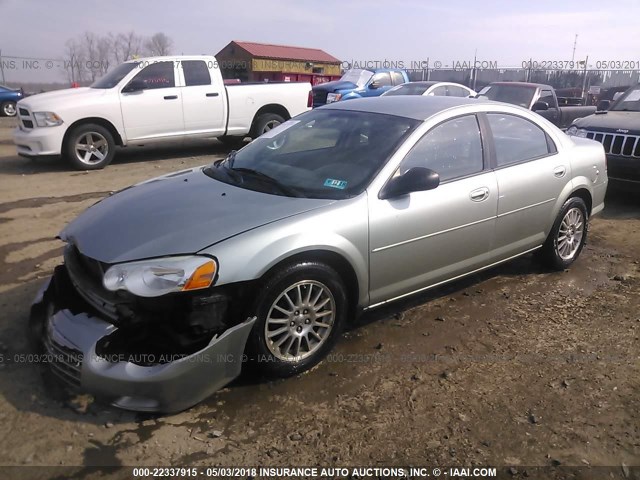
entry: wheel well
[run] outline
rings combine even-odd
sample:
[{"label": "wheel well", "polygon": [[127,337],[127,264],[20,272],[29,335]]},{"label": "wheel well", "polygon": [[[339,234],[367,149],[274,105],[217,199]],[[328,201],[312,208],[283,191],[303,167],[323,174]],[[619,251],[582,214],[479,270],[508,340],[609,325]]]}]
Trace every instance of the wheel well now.
[{"label": "wheel well", "polygon": [[575,191],[571,194],[571,197],[577,197],[582,199],[585,203],[586,204],[589,216],[591,215],[592,207],[592,198],[590,192],[586,189],[582,188]]},{"label": "wheel well", "polygon": [[286,120],[289,120],[291,117],[288,111],[284,106],[277,104],[269,104],[260,108],[256,113],[253,119],[251,128],[253,128],[258,118],[262,115],[268,113],[272,113],[280,116]]},{"label": "wheel well", "polygon": [[288,257],[272,267],[266,272],[263,278],[286,265],[303,261],[314,261],[324,263],[336,270],[338,274],[343,281],[347,289],[347,297],[349,309],[347,317],[349,321],[355,320],[358,310],[359,283],[355,272],[351,264],[341,255],[337,253],[325,250],[314,250],[312,251],[302,252]]},{"label": "wheel well", "polygon": [[71,132],[79,125],[93,123],[102,126],[108,130],[112,135],[117,145],[123,146],[123,142],[121,137],[117,130],[112,123],[102,118],[98,117],[91,117],[87,118],[84,118],[75,122],[69,126],[65,133],[63,140],[63,145],[65,145]]}]

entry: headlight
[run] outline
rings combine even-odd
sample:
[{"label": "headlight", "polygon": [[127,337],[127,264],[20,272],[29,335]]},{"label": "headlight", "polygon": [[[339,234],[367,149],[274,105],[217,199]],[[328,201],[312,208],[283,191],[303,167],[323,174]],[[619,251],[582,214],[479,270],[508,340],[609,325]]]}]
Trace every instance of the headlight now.
[{"label": "headlight", "polygon": [[575,136],[583,138],[585,138],[587,134],[587,132],[585,129],[581,129],[575,126],[571,126],[566,132],[569,136]]},{"label": "headlight", "polygon": [[326,104],[327,103],[331,103],[339,101],[341,99],[342,95],[337,93],[329,93],[327,96]]},{"label": "headlight", "polygon": [[170,257],[115,265],[108,269],[103,278],[103,286],[110,291],[125,290],[142,297],[155,297],[173,292],[197,290],[209,287],[213,282],[217,269],[217,265],[214,259],[201,256],[186,256],[182,257]]},{"label": "headlight", "polygon": [[58,115],[52,112],[34,112],[34,116],[37,126],[42,127],[49,127],[61,125],[63,121]]}]

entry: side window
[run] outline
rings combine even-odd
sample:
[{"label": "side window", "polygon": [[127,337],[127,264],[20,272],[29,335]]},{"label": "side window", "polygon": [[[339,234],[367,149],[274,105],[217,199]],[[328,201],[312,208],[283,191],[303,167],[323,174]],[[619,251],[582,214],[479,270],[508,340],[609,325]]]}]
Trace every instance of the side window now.
[{"label": "side window", "polygon": [[498,167],[525,161],[547,155],[550,151],[547,136],[542,129],[530,121],[514,115],[495,113],[488,113],[487,117],[493,136],[497,163]]},{"label": "side window", "polygon": [[185,85],[188,86],[211,85],[211,78],[205,61],[197,60],[181,61],[185,80]]},{"label": "side window", "polygon": [[393,85],[399,85],[405,83],[405,80],[403,76],[400,72],[391,72],[392,79],[393,83]]},{"label": "side window", "polygon": [[427,95],[430,96],[446,96],[447,94],[447,87],[445,86],[440,86],[435,88]]},{"label": "side window", "polygon": [[403,160],[399,168],[399,173],[403,174],[409,169],[415,167],[424,167],[432,169],[440,175],[441,182],[483,171],[483,153],[479,126],[475,115],[468,115],[447,121],[437,126],[425,134],[416,144]]},{"label": "side window", "polygon": [[458,86],[453,85],[449,85],[448,87],[449,91],[449,96],[461,97],[465,97],[465,98],[469,96],[469,93],[464,89]]},{"label": "side window", "polygon": [[147,89],[170,88],[175,86],[174,63],[172,62],[158,62],[150,65],[144,68],[135,78],[144,82],[146,90]]},{"label": "side window", "polygon": [[390,73],[388,72],[382,72],[384,73],[379,73],[374,75],[374,76],[371,83],[376,82],[382,87],[387,86],[391,86],[391,80]]},{"label": "side window", "polygon": [[541,95],[538,101],[547,103],[550,108],[554,108],[556,107],[556,103],[553,96],[553,92],[549,90],[541,90]]}]

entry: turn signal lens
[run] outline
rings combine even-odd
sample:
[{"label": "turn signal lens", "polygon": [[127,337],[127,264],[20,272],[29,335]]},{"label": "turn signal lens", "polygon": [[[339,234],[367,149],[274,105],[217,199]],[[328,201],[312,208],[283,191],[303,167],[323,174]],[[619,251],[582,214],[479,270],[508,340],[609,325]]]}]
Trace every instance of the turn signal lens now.
[{"label": "turn signal lens", "polygon": [[209,287],[213,281],[216,271],[215,261],[210,260],[197,268],[188,280],[183,288],[183,291],[200,289]]}]

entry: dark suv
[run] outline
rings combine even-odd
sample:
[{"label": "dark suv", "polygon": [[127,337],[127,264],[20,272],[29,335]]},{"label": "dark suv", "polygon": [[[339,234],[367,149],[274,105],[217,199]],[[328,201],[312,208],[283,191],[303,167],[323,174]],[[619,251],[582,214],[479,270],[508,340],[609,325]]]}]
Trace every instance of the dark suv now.
[{"label": "dark suv", "polygon": [[599,111],[592,115],[575,120],[567,131],[569,135],[593,139],[603,144],[607,158],[609,179],[635,183],[640,187],[640,83],[630,88],[610,106],[605,100],[598,107]]}]

